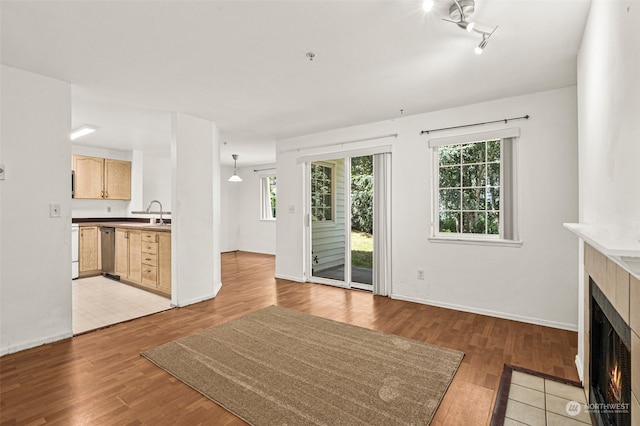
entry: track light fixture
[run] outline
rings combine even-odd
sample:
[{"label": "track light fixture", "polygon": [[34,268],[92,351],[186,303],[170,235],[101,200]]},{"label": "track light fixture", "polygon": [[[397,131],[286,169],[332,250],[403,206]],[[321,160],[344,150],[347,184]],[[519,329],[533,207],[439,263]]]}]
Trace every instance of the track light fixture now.
[{"label": "track light fixture", "polygon": [[[475,11],[475,0],[452,0],[453,2],[449,8],[449,18],[441,18],[445,21],[456,24],[459,28],[463,29],[470,33],[475,32],[482,35],[482,39],[478,46],[476,46],[475,51],[476,54],[481,54],[488,43],[488,41],[497,28],[497,26],[491,31],[489,32],[477,29],[474,22],[470,18]],[[428,12],[432,10],[437,0],[424,0],[422,7],[425,12]]]}]

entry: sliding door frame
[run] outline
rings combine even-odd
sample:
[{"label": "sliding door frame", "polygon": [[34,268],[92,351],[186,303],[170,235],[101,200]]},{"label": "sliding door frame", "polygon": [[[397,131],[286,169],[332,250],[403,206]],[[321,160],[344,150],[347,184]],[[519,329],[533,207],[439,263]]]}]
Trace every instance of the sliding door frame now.
[{"label": "sliding door frame", "polygon": [[[343,280],[333,279],[315,276],[313,274],[313,258],[312,254],[313,234],[313,224],[311,212],[311,163],[316,162],[311,160],[304,163],[305,177],[305,198],[306,256],[306,279],[308,282],[335,286],[349,289],[353,288],[370,291],[373,291],[373,285],[364,283],[355,282],[352,280],[351,221],[352,217],[351,210],[351,159],[359,156],[346,156],[337,152],[333,160],[344,160],[344,166],[344,217],[345,222],[344,231],[344,257]],[[334,198],[334,205],[338,205],[336,197]],[[376,265],[372,265],[372,272],[375,273],[374,269]]]}]

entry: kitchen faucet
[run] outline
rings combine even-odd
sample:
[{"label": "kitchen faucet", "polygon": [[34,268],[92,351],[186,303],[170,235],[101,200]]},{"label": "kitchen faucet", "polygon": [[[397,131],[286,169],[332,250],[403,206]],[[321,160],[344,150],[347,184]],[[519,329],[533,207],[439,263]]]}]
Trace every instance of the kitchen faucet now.
[{"label": "kitchen faucet", "polygon": [[146,212],[150,212],[151,207],[153,203],[157,203],[159,205],[160,211],[160,225],[162,225],[164,224],[163,217],[163,213],[162,204],[157,200],[152,200],[149,204],[148,209],[147,207]]}]

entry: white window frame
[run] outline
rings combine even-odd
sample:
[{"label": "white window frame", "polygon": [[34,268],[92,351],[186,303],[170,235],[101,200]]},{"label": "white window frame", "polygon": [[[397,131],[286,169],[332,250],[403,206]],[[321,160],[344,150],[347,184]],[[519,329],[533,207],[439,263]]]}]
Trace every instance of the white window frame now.
[{"label": "white window frame", "polygon": [[[523,244],[519,239],[518,231],[517,192],[517,150],[520,132],[517,128],[478,133],[463,134],[441,138],[430,139],[429,146],[432,159],[432,180],[431,184],[432,204],[431,231],[429,241],[439,243],[452,243],[519,247]],[[499,234],[446,233],[439,231],[439,215],[440,211],[439,198],[439,161],[438,148],[442,146],[464,144],[483,141],[495,140],[501,139],[500,172],[500,205]],[[509,225],[505,228],[505,221],[509,221]]]},{"label": "white window frame", "polygon": [[[310,205],[309,214],[309,220],[314,223],[319,224],[335,225],[336,217],[335,218],[336,212],[335,210],[336,206],[336,164],[331,162],[319,161],[314,162],[310,163],[310,171],[315,162],[315,164],[331,169],[331,192],[330,196],[331,202],[331,219],[317,220],[313,220],[313,204]],[[313,185],[313,181],[311,178],[310,183],[310,193],[311,195]]]},{"label": "white window frame", "polygon": [[[274,212],[271,206],[270,189],[271,186],[270,181],[271,178],[276,178],[276,174],[266,174],[260,176],[259,185],[260,183],[260,221],[275,221],[277,216],[276,212]],[[265,194],[265,189],[264,180],[268,181],[266,185],[268,189]],[[267,212],[265,207],[268,204],[270,208]],[[277,180],[276,182],[276,189],[277,187]]]}]

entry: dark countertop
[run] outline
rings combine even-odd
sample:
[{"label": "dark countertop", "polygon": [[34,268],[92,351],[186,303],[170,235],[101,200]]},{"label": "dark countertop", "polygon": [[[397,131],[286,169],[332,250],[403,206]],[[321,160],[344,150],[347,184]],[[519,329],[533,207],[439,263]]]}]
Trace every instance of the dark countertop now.
[{"label": "dark countertop", "polygon": [[75,219],[72,220],[73,223],[77,223],[80,227],[97,226],[104,226],[118,228],[135,229],[152,231],[157,232],[171,232],[171,224],[151,224],[147,221],[143,222],[134,220],[135,221],[131,221],[124,219],[112,220],[112,218],[106,219],[95,218],[86,220],[84,219],[79,220]]}]

